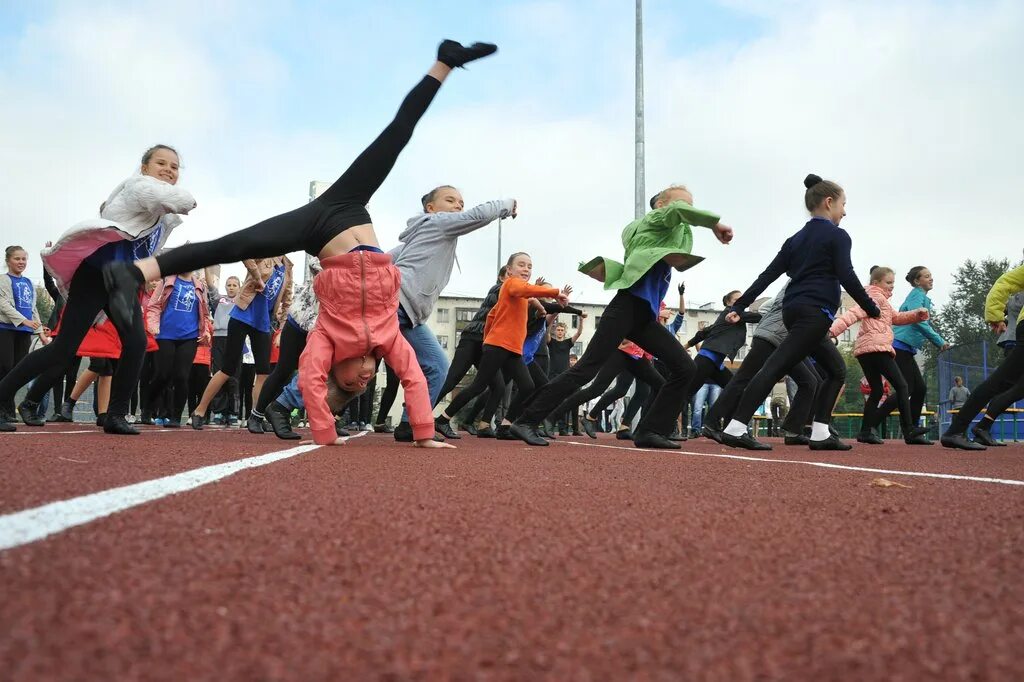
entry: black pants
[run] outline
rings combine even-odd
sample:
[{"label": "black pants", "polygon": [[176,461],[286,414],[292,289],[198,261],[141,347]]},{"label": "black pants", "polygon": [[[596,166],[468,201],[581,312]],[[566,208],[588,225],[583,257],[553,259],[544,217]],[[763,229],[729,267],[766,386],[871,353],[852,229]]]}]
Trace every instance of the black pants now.
[{"label": "black pants", "polygon": [[506,393],[506,388],[504,380],[499,371],[499,378],[501,382],[501,387],[495,389],[493,384],[479,396],[471,402],[461,420],[462,424],[471,424],[478,422],[490,424],[494,418],[500,404]]},{"label": "black pants", "polygon": [[812,306],[794,306],[783,310],[783,320],[789,334],[771,355],[746,387],[734,413],[730,417],[744,424],[749,423],[757,409],[762,405],[776,383],[782,380],[799,363],[806,357],[813,357],[824,376],[815,398],[814,421],[829,425],[833,407],[845,381],[845,363],[836,346],[826,337],[832,321],[820,310]]},{"label": "black pants", "polygon": [[[227,381],[211,402],[210,409],[211,413],[226,415],[232,414],[237,416],[239,412],[237,399],[238,395],[238,384],[237,377],[230,374]],[[211,352],[211,374],[215,374],[223,368],[223,361],[227,346],[227,336],[215,336],[212,341]]]},{"label": "black pants", "polygon": [[[651,361],[644,358],[635,358],[620,351],[609,357],[590,384],[584,388],[574,392],[555,408],[554,414],[561,414],[566,411],[574,411],[581,405],[596,398],[602,397],[585,416],[595,421],[599,418],[603,409],[628,392],[629,385],[635,379],[661,386],[665,382],[659,372],[655,370]],[[605,393],[614,380],[618,388]]]},{"label": "black pants", "polygon": [[626,428],[630,427],[634,419],[641,408],[648,409],[653,396],[655,393],[647,382],[637,380],[634,393],[624,411],[622,417],[622,426]]},{"label": "black pants", "polygon": [[386,382],[384,390],[383,390],[375,424],[385,424],[396,398],[400,381],[397,375],[390,366],[385,365],[386,371]]},{"label": "black pants", "polygon": [[[483,347],[483,340],[462,336],[458,344],[444,383],[435,402],[434,407],[458,385],[468,372],[471,367],[475,367],[479,370]],[[505,381],[500,371],[494,376],[490,385],[490,395],[500,394],[504,389]],[[497,406],[497,397],[493,402],[493,407],[484,413],[488,415],[488,420],[493,417],[493,413]],[[481,405],[489,404],[488,398]]]},{"label": "black pants", "polygon": [[861,428],[862,433],[875,428],[884,417],[879,407],[884,391],[882,376],[889,382],[895,393],[895,397],[899,406],[901,423],[904,435],[907,436],[916,424],[912,417],[913,413],[910,404],[908,385],[891,354],[883,352],[860,354],[857,359],[861,366],[871,391],[866,400]]},{"label": "black pants", "polygon": [[159,348],[155,353],[154,364],[154,375],[149,387],[149,397],[151,404],[169,385],[173,387],[173,401],[167,406],[169,419],[180,420],[182,412],[188,400],[189,379],[197,345],[197,339],[173,340],[157,340]]},{"label": "black pants", "polygon": [[[919,425],[927,387],[914,354],[899,349],[895,349],[895,362],[908,387],[911,422],[914,425]],[[878,412],[879,420],[885,419],[897,406],[901,407],[898,395],[892,393],[880,407]]]},{"label": "black pants", "polygon": [[[744,391],[752,379],[764,366],[768,359],[776,351],[776,346],[764,339],[756,337],[752,341],[749,351],[735,374],[708,411],[706,422],[714,428],[719,428],[735,412]],[[807,423],[815,404],[814,400],[820,380],[819,376],[806,358],[790,369],[788,375],[797,385],[796,394],[792,397],[789,413],[780,427],[793,434],[800,434]]]},{"label": "black pants", "polygon": [[[976,415],[987,405],[986,418],[993,421],[1024,394],[1024,345],[1017,345],[992,374],[975,389],[958,413],[954,416],[947,432],[951,434],[964,433]],[[1024,321],[1016,327],[1017,339],[1024,339]]]},{"label": "black pants", "polygon": [[243,363],[238,373],[239,385],[239,394],[240,418],[244,420],[250,416],[253,405],[252,392],[255,382],[256,370],[254,365]]},{"label": "black pants", "polygon": [[[730,384],[734,376],[730,370],[724,367],[720,369],[711,359],[698,354],[694,360],[696,370],[694,376],[691,380],[681,411],[682,415],[687,415],[691,401],[704,384],[712,383],[724,389]],[[720,394],[718,399],[708,407],[708,416],[712,415],[712,407],[720,401],[722,397]],[[721,428],[717,422],[710,422],[711,427],[717,429]],[[746,359],[741,365],[746,364]]]},{"label": "black pants", "polygon": [[[76,355],[67,366],[64,375],[58,378],[52,387],[53,405],[53,411],[55,415],[59,414],[64,399],[68,398],[77,380],[78,373],[80,366],[81,358]],[[137,388],[133,393],[133,395],[137,394]]]},{"label": "black pants", "polygon": [[278,397],[291,380],[298,367],[299,358],[305,348],[308,333],[286,321],[281,333],[278,360],[274,369],[265,380],[255,405],[255,409],[261,414],[265,413],[267,406]]},{"label": "black pants", "polygon": [[659,359],[670,369],[668,376],[637,428],[638,433],[653,432],[667,437],[672,433],[688,385],[694,371],[693,362],[670,331],[661,325],[651,311],[650,304],[624,291],[619,291],[608,305],[586,350],[576,365],[547,385],[535,398],[529,409],[523,413],[520,422],[535,424],[552,412],[567,397],[597,375],[606,361],[616,353],[621,354],[617,346],[627,337]]},{"label": "black pants", "polygon": [[199,403],[211,377],[210,366],[203,364],[194,363],[191,368],[188,385],[188,414],[192,414]]},{"label": "black pants", "polygon": [[[27,356],[34,334],[28,332],[0,329],[0,381],[4,378],[19,362]],[[6,412],[13,417],[15,413],[14,398],[13,394],[0,405],[0,409]],[[59,410],[59,403],[57,409]]]},{"label": "black pants", "polygon": [[299,208],[212,241],[182,245],[156,258],[162,273],[190,272],[215,264],[237,262],[245,259],[268,258],[302,249],[317,256],[327,243],[350,227],[372,223],[366,207],[373,195],[387,177],[399,155],[411,138],[415,126],[426,110],[440,86],[440,81],[426,75],[407,95],[393,120],[373,142],[354,160],[350,166],[321,196]]},{"label": "black pants", "polygon": [[483,350],[477,374],[473,382],[453,399],[445,411],[449,416],[455,415],[471,400],[485,391],[491,384],[495,375],[500,372],[503,376],[508,377],[515,383],[517,391],[504,418],[512,421],[519,416],[523,401],[527,399],[533,391],[534,385],[530,372],[524,363],[521,355],[501,347],[484,344]]},{"label": "black pants", "polygon": [[248,324],[233,318],[228,323],[228,333],[221,371],[232,376],[236,375],[241,367],[245,341],[247,337],[254,360],[254,374],[266,375],[270,374],[270,359],[271,333],[263,332]]},{"label": "black pants", "polygon": [[[68,296],[58,335],[50,344],[29,354],[0,381],[0,404],[6,404],[21,387],[33,379],[37,379],[29,389],[25,399],[37,403],[65,373],[68,365],[75,356],[79,346],[99,313],[107,308],[108,296],[100,270],[83,261],[70,281]],[[118,331],[122,345],[122,354],[113,380],[108,414],[127,415],[131,396],[139,377],[146,348],[146,338],[142,311],[137,309],[131,329]]]}]

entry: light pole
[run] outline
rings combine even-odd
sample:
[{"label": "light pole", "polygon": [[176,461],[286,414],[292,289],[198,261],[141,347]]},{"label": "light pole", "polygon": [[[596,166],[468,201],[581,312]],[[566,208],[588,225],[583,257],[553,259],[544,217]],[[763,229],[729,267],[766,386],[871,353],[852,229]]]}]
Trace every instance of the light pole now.
[{"label": "light pole", "polygon": [[643,85],[643,41],[642,18],[642,0],[636,0],[635,41],[635,218],[641,218],[645,213],[645,161],[644,138],[644,108]]}]

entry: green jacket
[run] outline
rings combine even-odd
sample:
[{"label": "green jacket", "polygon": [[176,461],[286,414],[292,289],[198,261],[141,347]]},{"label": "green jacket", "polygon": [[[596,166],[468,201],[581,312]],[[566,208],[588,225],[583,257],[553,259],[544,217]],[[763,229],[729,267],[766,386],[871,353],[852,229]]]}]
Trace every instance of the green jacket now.
[{"label": "green jacket", "polygon": [[[690,255],[693,241],[691,224],[711,228],[719,223],[720,217],[713,213],[695,208],[681,200],[652,211],[626,226],[622,234],[622,241],[625,251],[625,264],[603,257],[598,257],[579,265],[579,271],[604,282],[604,289],[627,289],[637,282],[661,259],[672,254]],[[687,270],[702,261],[704,257],[692,256],[681,266],[675,266],[679,270]],[[600,265],[604,265],[604,278],[600,277]]]}]

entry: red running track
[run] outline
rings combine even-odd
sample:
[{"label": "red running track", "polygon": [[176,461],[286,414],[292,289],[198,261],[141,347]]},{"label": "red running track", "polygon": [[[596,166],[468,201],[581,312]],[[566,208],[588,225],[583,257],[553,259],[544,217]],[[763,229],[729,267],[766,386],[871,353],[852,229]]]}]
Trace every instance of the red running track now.
[{"label": "red running track", "polygon": [[[898,445],[827,454],[780,446],[770,453],[733,452],[704,440],[688,442],[684,453],[639,451],[612,440],[566,439],[544,450],[517,443],[463,439],[455,451],[421,451],[372,434],[341,447],[315,449],[0,551],[0,678],[15,680],[82,679],[154,680],[469,679],[815,679],[1022,679],[1024,669],[1024,485],[1024,445],[974,454]],[[154,431],[129,440],[90,433],[6,436],[0,441],[0,540],[11,512],[287,448],[293,444],[236,431]],[[995,482],[874,473],[857,467],[1001,479]],[[879,475],[912,487],[880,489],[869,484]],[[830,462],[855,469],[820,468],[800,462]],[[708,455],[762,456],[780,463]]]}]

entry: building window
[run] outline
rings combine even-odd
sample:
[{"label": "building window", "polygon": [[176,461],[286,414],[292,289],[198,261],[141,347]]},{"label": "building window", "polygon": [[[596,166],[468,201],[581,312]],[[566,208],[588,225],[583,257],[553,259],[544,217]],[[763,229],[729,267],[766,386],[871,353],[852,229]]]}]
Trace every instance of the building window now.
[{"label": "building window", "polygon": [[472,308],[456,308],[456,329],[460,331],[472,320],[478,309]]},{"label": "building window", "polygon": [[442,348],[446,350],[448,349],[448,341],[449,337],[446,335],[437,335],[437,339]]},{"label": "building window", "polygon": [[575,315],[572,315],[571,322],[571,328],[574,330],[578,328],[579,326],[579,317]]},{"label": "building window", "polygon": [[573,346],[572,353],[578,357],[582,357],[583,351],[583,342],[577,341]]},{"label": "building window", "polygon": [[449,322],[450,314],[450,310],[446,308],[440,308],[436,310],[437,316],[436,321],[440,323],[445,323]]},{"label": "building window", "polygon": [[461,341],[462,331],[457,331],[455,337],[456,345],[458,345]]}]

